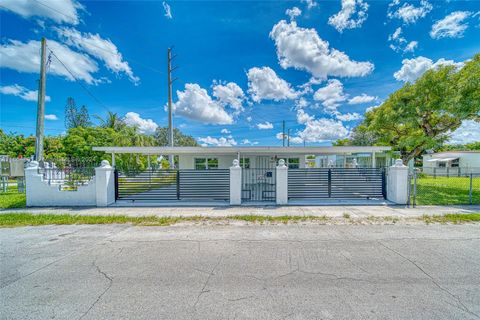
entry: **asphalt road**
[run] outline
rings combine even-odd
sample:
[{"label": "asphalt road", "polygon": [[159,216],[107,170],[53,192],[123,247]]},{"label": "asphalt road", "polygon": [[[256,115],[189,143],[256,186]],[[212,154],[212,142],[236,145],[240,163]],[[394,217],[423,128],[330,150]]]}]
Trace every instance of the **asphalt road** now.
[{"label": "asphalt road", "polygon": [[262,226],[226,225],[154,227],[134,227],[122,225],[87,226],[54,226],[0,229],[1,253],[0,272],[0,319],[480,319],[480,225],[472,225],[397,225],[341,226],[316,225]]}]

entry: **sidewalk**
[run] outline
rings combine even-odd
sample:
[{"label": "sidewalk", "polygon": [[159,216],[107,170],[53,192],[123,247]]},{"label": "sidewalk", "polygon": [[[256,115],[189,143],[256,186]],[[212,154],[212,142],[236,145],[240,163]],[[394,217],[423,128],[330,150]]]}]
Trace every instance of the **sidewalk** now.
[{"label": "sidewalk", "polygon": [[194,216],[225,217],[237,215],[247,215],[280,216],[286,215],[295,216],[316,216],[341,217],[345,214],[349,215],[353,218],[358,218],[371,216],[380,217],[390,216],[393,217],[419,217],[423,215],[440,215],[450,213],[471,213],[480,212],[480,205],[464,206],[418,206],[414,208],[408,208],[404,206],[387,205],[379,206],[342,206],[338,205],[332,206],[273,206],[214,206],[192,207],[107,207],[103,208],[91,207],[24,208],[14,209],[0,210],[0,214],[11,213],[54,214],[91,215],[115,215],[138,216]]}]

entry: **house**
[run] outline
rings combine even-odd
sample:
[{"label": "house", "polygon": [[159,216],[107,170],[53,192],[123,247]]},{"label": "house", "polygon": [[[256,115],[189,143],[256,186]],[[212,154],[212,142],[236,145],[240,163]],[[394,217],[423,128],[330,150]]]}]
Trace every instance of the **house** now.
[{"label": "house", "polygon": [[284,159],[288,167],[292,169],[301,168],[353,167],[382,167],[392,164],[388,151],[392,148],[381,146],[348,146],[336,147],[330,146],[308,147],[279,147],[257,146],[255,147],[93,147],[93,151],[103,151],[112,155],[112,165],[115,165],[115,154],[137,154],[153,156],[168,156],[173,155],[178,156],[177,169],[194,169],[198,170],[213,169],[227,169],[231,166],[234,159],[239,159],[241,168],[274,168],[279,159]]},{"label": "house", "polygon": [[480,151],[449,151],[445,152],[433,153],[423,155],[423,172],[429,174],[456,174],[467,173],[476,170],[480,170]]}]

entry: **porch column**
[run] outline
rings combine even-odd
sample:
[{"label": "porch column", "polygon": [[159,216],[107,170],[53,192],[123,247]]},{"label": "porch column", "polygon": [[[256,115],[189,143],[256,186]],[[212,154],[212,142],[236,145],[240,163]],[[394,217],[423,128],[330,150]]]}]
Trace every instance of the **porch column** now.
[{"label": "porch column", "polygon": [[239,164],[239,161],[240,160],[236,159],[232,161],[234,162],[230,168],[230,205],[240,205],[241,203],[242,189],[242,169]]},{"label": "porch column", "polygon": [[376,168],[376,157],[375,152],[372,152],[372,168]]},{"label": "porch column", "polygon": [[112,159],[112,166],[115,167],[116,165],[115,158],[115,154],[113,151],[111,155]]},{"label": "porch column", "polygon": [[281,159],[278,161],[278,165],[276,168],[276,204],[279,205],[284,205],[288,204],[288,168],[285,164],[285,160]]}]

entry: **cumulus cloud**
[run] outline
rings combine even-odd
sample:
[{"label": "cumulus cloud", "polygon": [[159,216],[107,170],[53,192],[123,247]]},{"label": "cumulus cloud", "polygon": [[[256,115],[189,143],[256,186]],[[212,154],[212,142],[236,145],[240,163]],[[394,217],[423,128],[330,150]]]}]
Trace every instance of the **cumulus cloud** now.
[{"label": "cumulus cloud", "polygon": [[321,101],[323,106],[330,109],[334,109],[339,106],[341,102],[346,101],[347,97],[344,93],[343,89],[343,85],[338,79],[332,79],[328,81],[326,86],[318,89],[313,96],[314,100]]},{"label": "cumulus cloud", "polygon": [[241,142],[242,145],[256,145],[260,142],[256,141],[251,141],[248,139],[243,139]]},{"label": "cumulus cloud", "polygon": [[302,138],[298,136],[294,136],[290,135],[290,137],[288,134],[284,134],[281,132],[280,132],[276,134],[276,138],[279,140],[283,140],[283,137],[285,137],[285,140],[289,140],[291,144],[292,143],[295,144],[299,144],[303,143],[303,139]]},{"label": "cumulus cloud", "polygon": [[54,114],[46,114],[45,116],[45,120],[54,121],[58,120],[58,117]]},{"label": "cumulus cloud", "polygon": [[247,71],[249,92],[252,97],[252,101],[259,102],[263,100],[271,100],[278,101],[290,99],[295,99],[298,95],[292,88],[288,82],[280,78],[275,72],[275,71],[268,67],[261,67],[263,68],[254,67]]},{"label": "cumulus cloud", "polygon": [[409,52],[413,52],[418,46],[418,42],[416,41],[412,41],[408,42],[402,35],[402,28],[398,27],[393,34],[389,35],[388,40],[391,42],[389,46],[391,49],[397,52],[402,52],[406,53]]},{"label": "cumulus cloud", "polygon": [[82,33],[73,28],[55,28],[60,37],[64,40],[67,45],[74,47],[89,54],[105,63],[106,68],[117,74],[123,73],[126,74],[131,81],[136,84],[138,83],[140,79],[134,75],[132,70],[128,63],[123,58],[116,45],[109,39],[102,39],[99,34]]},{"label": "cumulus cloud", "polygon": [[270,37],[274,40],[276,47],[277,55],[281,67],[285,69],[289,67],[310,72],[315,78],[325,79],[329,76],[350,77],[366,76],[373,71],[374,65],[369,62],[357,62],[350,59],[345,53],[329,47],[329,43],[321,39],[315,29],[298,27],[295,21],[288,22],[282,20],[275,25],[270,33]]},{"label": "cumulus cloud", "polygon": [[127,126],[136,127],[137,127],[139,132],[145,134],[153,134],[158,127],[158,125],[151,119],[145,119],[141,118],[139,114],[134,112],[127,112],[123,120]]},{"label": "cumulus cloud", "polygon": [[329,18],[328,23],[341,33],[346,29],[353,29],[361,27],[363,23],[368,17],[367,13],[369,6],[367,3],[362,0],[342,0],[341,5],[341,11],[334,15]]},{"label": "cumulus cloud", "polygon": [[[0,86],[0,93],[6,95],[11,95],[16,96],[24,100],[29,101],[38,101],[38,90],[30,90],[24,87],[17,84],[13,84],[13,85],[4,86]],[[44,100],[48,102],[52,100],[51,99],[50,96],[46,95]]]},{"label": "cumulus cloud", "polygon": [[460,68],[463,66],[463,62],[455,62],[452,60],[446,60],[442,58],[438,60],[434,63],[431,59],[421,56],[411,59],[404,59],[402,62],[402,66],[400,70],[394,73],[395,79],[399,81],[410,82],[414,82],[418,78],[425,72],[430,69],[435,69],[441,66],[445,66],[450,65]]},{"label": "cumulus cloud", "polygon": [[374,110],[379,107],[380,107],[381,104],[377,105],[376,105],[368,107],[365,111],[366,112],[370,112]]},{"label": "cumulus cloud", "polygon": [[57,23],[64,23],[76,25],[80,22],[79,11],[83,10],[83,6],[78,2],[74,0],[48,1],[47,4],[41,1],[11,0],[0,0],[0,10],[5,10],[13,12],[27,19],[31,17],[38,17],[42,19],[47,19],[52,20]]},{"label": "cumulus cloud", "polygon": [[394,0],[389,6],[388,18],[396,18],[402,20],[406,24],[410,24],[414,23],[421,18],[424,18],[432,9],[432,5],[426,0],[421,0],[418,7],[414,5],[409,3],[405,3],[401,6],[399,6],[400,1]]},{"label": "cumulus cloud", "polygon": [[301,15],[302,11],[297,7],[292,7],[294,8],[287,9],[285,13],[286,15],[290,17],[291,20],[294,20],[296,17]]},{"label": "cumulus cloud", "polygon": [[184,92],[179,90],[177,92],[178,101],[174,103],[172,107],[174,112],[178,115],[200,122],[212,124],[233,124],[233,117],[228,113],[225,110],[221,103],[211,98],[205,89],[201,88],[198,84],[186,83]]},{"label": "cumulus cloud", "polygon": [[307,9],[312,9],[312,8],[317,6],[317,4],[315,0],[301,0],[302,3],[306,3]]},{"label": "cumulus cloud", "polygon": [[465,120],[459,128],[452,133],[450,138],[449,143],[454,144],[464,144],[469,143],[476,142],[480,141],[480,123],[472,120]]},{"label": "cumulus cloud", "polygon": [[205,137],[200,137],[197,139],[200,143],[201,145],[206,147],[207,146],[211,145],[224,147],[228,147],[237,145],[237,142],[231,136],[229,137],[224,137],[216,138],[209,136]]},{"label": "cumulus cloud", "polygon": [[263,123],[259,123],[256,125],[258,129],[262,130],[273,129],[273,124],[267,121]]},{"label": "cumulus cloud", "polygon": [[224,134],[229,134],[232,132],[225,128],[221,130],[221,133]]},{"label": "cumulus cloud", "polygon": [[234,109],[238,113],[244,110],[242,104],[245,98],[245,95],[243,91],[237,84],[232,82],[226,83],[219,82],[214,80],[213,87],[213,97],[217,98],[218,102],[224,106],[229,106]]},{"label": "cumulus cloud", "polygon": [[352,105],[355,104],[359,104],[368,103],[373,101],[377,99],[377,97],[366,95],[368,94],[363,93],[363,94],[354,97],[348,100],[348,104]]},{"label": "cumulus cloud", "polygon": [[357,120],[362,119],[362,117],[359,113],[353,112],[355,113],[349,113],[343,114],[339,113],[335,115],[338,120],[342,121],[346,121],[346,122],[350,121],[354,121]]},{"label": "cumulus cloud", "polygon": [[163,5],[165,13],[164,16],[170,19],[174,18],[173,17],[171,12],[171,8],[170,5],[166,2],[164,0]]},{"label": "cumulus cloud", "polygon": [[249,122],[253,121],[252,120],[252,118],[253,117],[250,116],[246,117],[246,121]]},{"label": "cumulus cloud", "polygon": [[349,132],[345,127],[341,121],[337,121],[332,119],[323,118],[307,122],[304,130],[300,132],[298,136],[303,140],[307,142],[318,142],[331,141],[344,138],[348,136]]},{"label": "cumulus cloud", "polygon": [[299,109],[298,111],[297,109],[297,122],[300,124],[304,124],[310,121],[314,120],[314,117],[309,115],[303,109]]},{"label": "cumulus cloud", "polygon": [[464,22],[471,14],[471,12],[465,11],[455,11],[448,15],[444,18],[434,23],[430,32],[430,36],[434,39],[449,38],[459,38],[463,37],[464,31],[468,28],[468,23]]},{"label": "cumulus cloud", "polygon": [[[9,40],[0,46],[0,67],[7,68],[15,70],[19,72],[32,73],[38,74],[40,67],[40,60],[39,51],[41,46],[40,41],[32,40],[25,43],[17,40]],[[48,40],[48,46],[55,54],[70,70],[77,79],[82,80],[89,84],[95,84],[101,82],[101,79],[95,79],[93,75],[99,70],[96,62],[88,56],[74,51],[68,47],[53,40]],[[49,69],[49,74],[59,75],[64,77],[68,80],[73,81],[74,77],[53,57]]]}]

